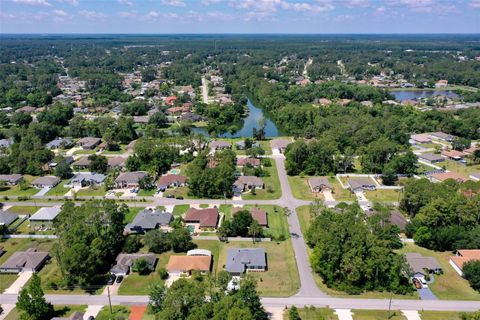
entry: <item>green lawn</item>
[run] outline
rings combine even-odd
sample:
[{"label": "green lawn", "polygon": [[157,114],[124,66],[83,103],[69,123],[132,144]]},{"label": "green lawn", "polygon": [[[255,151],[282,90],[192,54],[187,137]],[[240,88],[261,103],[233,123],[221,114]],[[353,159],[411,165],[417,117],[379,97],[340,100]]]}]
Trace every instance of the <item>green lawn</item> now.
[{"label": "green lawn", "polygon": [[164,193],[163,191],[163,197],[165,198],[169,195],[173,195],[175,198],[180,197],[184,197],[182,198],[187,199],[191,198],[188,194],[189,190],[187,186],[182,186],[184,187],[171,188],[167,189]]},{"label": "green lawn", "polygon": [[[166,267],[167,264],[171,255],[185,255],[185,253],[174,253],[172,250],[164,253],[157,255],[158,259],[155,271],[148,275],[140,275],[137,273],[133,272],[124,279],[119,289],[119,294],[124,295],[149,295],[149,286],[161,280],[159,274],[159,269]],[[198,248],[210,250],[212,252],[213,260],[213,271],[217,268],[219,254],[220,242],[215,240],[194,240]],[[142,251],[147,252],[148,248],[144,247]]]},{"label": "green lawn", "polygon": [[110,313],[110,309],[109,306],[104,306],[100,312],[95,319],[98,320],[118,320],[122,319],[123,320],[128,319],[128,318],[130,314],[130,307],[126,306],[114,306],[112,307],[113,311],[113,314]]},{"label": "green lawn", "polygon": [[467,178],[472,174],[478,172],[480,172],[480,164],[476,165],[465,166],[458,163],[458,162],[450,160],[447,160],[439,164],[439,166],[444,167],[448,170],[454,172]]},{"label": "green lawn", "polygon": [[318,199],[323,200],[324,198],[322,193],[315,193],[311,192],[310,186],[308,184],[309,176],[288,176],[288,180],[294,197],[301,200],[313,200]]},{"label": "green lawn", "polygon": [[120,149],[115,151],[111,151],[107,150],[102,151],[103,156],[104,155],[108,155],[110,154],[115,155],[122,154],[126,152],[127,145],[123,144],[120,144]]},{"label": "green lawn", "polygon": [[70,179],[66,179],[64,180],[63,180],[53,188],[49,190],[46,194],[48,196],[62,196],[70,190],[70,188],[65,188],[64,185],[69,182]]},{"label": "green lawn", "polygon": [[258,291],[261,296],[277,297],[282,296],[290,296],[296,293],[300,287],[300,283],[296,263],[292,246],[290,241],[283,241],[278,243],[274,242],[255,243],[249,242],[239,242],[221,243],[220,248],[221,248],[219,261],[217,271],[223,270],[225,263],[228,249],[231,248],[261,247],[265,248],[267,255],[268,270],[264,272],[253,272],[248,274],[257,280]]},{"label": "green lawn", "polygon": [[54,240],[48,239],[0,239],[0,246],[4,247],[5,252],[0,258],[0,265],[4,263],[14,252],[19,251],[24,251],[30,248],[38,248],[39,251],[49,251],[54,243]]},{"label": "green lawn", "polygon": [[41,208],[42,207],[36,206],[12,206],[12,207],[8,209],[8,211],[19,214],[20,215],[31,215],[33,214]]},{"label": "green lawn", "polygon": [[[288,240],[290,234],[288,224],[287,218],[283,208],[279,206],[265,205],[260,205],[256,206],[263,210],[267,212],[268,226],[265,230],[265,236],[270,237],[277,240],[279,236],[282,235]],[[249,209],[254,207],[250,205],[245,207]]]},{"label": "green lawn", "polygon": [[18,275],[16,274],[2,274],[4,273],[0,274],[0,293],[2,293],[14,283],[18,277]]},{"label": "green lawn", "polygon": [[[54,305],[55,315],[53,316],[58,317],[67,317],[71,316],[74,312],[85,312],[88,306],[84,305]],[[20,319],[20,314],[18,309],[14,308],[8,315],[5,319],[6,320],[16,320]]]},{"label": "green lawn", "polygon": [[91,149],[81,149],[76,151],[72,154],[77,155],[90,155],[96,153],[96,150],[95,149],[89,150]]},{"label": "green lawn", "polygon": [[2,187],[0,190],[0,196],[26,196],[26,197],[34,195],[40,191],[40,189],[30,187],[24,190],[20,190],[20,185],[15,185],[17,186],[7,187]]},{"label": "green lawn", "polygon": [[263,167],[265,171],[269,172],[269,176],[262,178],[265,185],[265,189],[256,189],[255,191],[256,195],[253,195],[249,192],[242,194],[242,200],[272,200],[280,198],[282,193],[281,192],[280,182],[279,180],[278,173],[275,161],[271,160],[272,167]]},{"label": "green lawn", "polygon": [[[298,308],[299,313],[301,320],[338,320],[338,316],[334,313],[334,310],[326,308],[316,308],[312,306],[313,307]],[[288,314],[288,310],[286,310],[283,317],[284,320],[289,320]]]},{"label": "green lawn", "polygon": [[396,310],[394,310],[390,311],[390,318],[388,310],[352,310],[354,320],[383,320],[387,319],[394,320],[407,320],[400,311]]},{"label": "green lawn", "polygon": [[402,254],[409,252],[414,252],[421,253],[422,255],[435,257],[442,267],[443,271],[443,275],[436,275],[434,283],[428,286],[439,299],[458,300],[480,300],[480,293],[475,291],[469,286],[468,281],[458,275],[451,265],[449,263],[449,257],[453,254],[450,252],[439,252],[426,249],[413,244],[408,243],[401,249],[398,252]]},{"label": "green lawn", "polygon": [[102,186],[90,186],[92,187],[83,188],[79,190],[76,192],[76,196],[105,196],[106,192],[105,188]]},{"label": "green lawn", "polygon": [[453,311],[453,312],[432,311],[419,311],[420,316],[422,320],[436,320],[440,319],[445,320],[462,320],[462,313]]},{"label": "green lawn", "polygon": [[148,190],[140,189],[138,193],[138,196],[141,197],[150,197],[155,195],[153,194],[155,194],[157,190],[154,188],[150,190]]},{"label": "green lawn", "polygon": [[376,189],[378,190],[370,191],[365,191],[364,193],[366,197],[369,201],[376,202],[399,202],[402,198],[403,194],[400,190],[382,189]]},{"label": "green lawn", "polygon": [[129,212],[126,216],[125,214],[124,223],[128,223],[132,222],[134,218],[141,210],[146,209],[142,207],[129,207]]},{"label": "green lawn", "polygon": [[329,180],[333,187],[333,191],[332,194],[336,201],[356,201],[356,196],[349,190],[351,189],[344,189],[336,178],[337,177],[329,177]]},{"label": "green lawn", "polygon": [[223,204],[219,206],[219,211],[224,214],[225,219],[231,219],[232,214],[232,210],[233,206],[231,205],[227,205]]},{"label": "green lawn", "polygon": [[173,215],[176,216],[180,216],[184,214],[190,207],[191,206],[187,204],[185,205],[175,205],[173,211]]}]

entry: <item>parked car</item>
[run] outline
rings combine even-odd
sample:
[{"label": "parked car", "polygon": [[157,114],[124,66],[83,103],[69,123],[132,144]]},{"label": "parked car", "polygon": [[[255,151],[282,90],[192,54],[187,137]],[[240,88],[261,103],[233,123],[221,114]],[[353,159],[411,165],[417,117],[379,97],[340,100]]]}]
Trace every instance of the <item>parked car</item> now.
[{"label": "parked car", "polygon": [[182,196],[177,196],[176,199],[178,200],[182,200],[185,198]]},{"label": "parked car", "polygon": [[116,280],[116,283],[121,283],[124,277],[121,275],[119,275]]},{"label": "parked car", "polygon": [[169,199],[174,198],[176,197],[172,194],[168,194],[167,197],[167,198],[171,198]]},{"label": "parked car", "polygon": [[412,281],[416,289],[422,289],[422,285],[420,281],[421,280],[416,279],[418,278],[413,278]]},{"label": "parked car", "polygon": [[107,285],[111,285],[115,282],[116,276],[112,274],[111,276],[110,274],[107,280]]}]

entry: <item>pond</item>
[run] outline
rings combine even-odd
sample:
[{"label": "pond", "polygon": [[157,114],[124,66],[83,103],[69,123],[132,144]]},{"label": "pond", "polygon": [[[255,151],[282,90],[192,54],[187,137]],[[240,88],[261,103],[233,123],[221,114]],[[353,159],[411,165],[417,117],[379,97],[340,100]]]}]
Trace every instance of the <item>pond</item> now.
[{"label": "pond", "polygon": [[[267,137],[279,137],[279,130],[273,122],[266,113],[262,109],[257,107],[253,104],[251,100],[247,101],[248,112],[248,116],[243,119],[243,127],[239,130],[233,133],[234,134],[228,132],[219,135],[219,137],[224,138],[245,138],[253,136],[253,128],[259,128],[259,120],[264,118],[266,122],[265,132]],[[192,128],[193,132],[201,134],[208,136],[208,131],[204,128]]]},{"label": "pond", "polygon": [[444,96],[450,98],[457,98],[460,96],[453,91],[445,90],[400,90],[398,91],[391,91],[395,98],[395,100],[401,101],[406,100],[412,100],[431,97],[436,96]]}]

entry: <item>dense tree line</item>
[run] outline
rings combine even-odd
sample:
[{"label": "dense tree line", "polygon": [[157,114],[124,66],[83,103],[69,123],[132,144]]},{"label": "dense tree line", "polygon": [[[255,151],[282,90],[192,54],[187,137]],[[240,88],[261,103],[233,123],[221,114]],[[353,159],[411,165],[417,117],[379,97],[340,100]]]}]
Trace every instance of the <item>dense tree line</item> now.
[{"label": "dense tree line", "polygon": [[311,262],[313,270],[320,275],[327,286],[339,290],[352,294],[358,294],[364,291],[390,291],[396,293],[405,294],[412,290],[407,278],[404,276],[405,264],[402,256],[396,254],[393,250],[399,242],[398,234],[382,227],[388,224],[385,218],[375,218],[367,220],[364,211],[356,204],[342,206],[336,210],[319,207],[315,205],[310,209],[313,221],[306,234],[308,245],[313,248]]},{"label": "dense tree line", "polygon": [[439,251],[462,249],[476,249],[480,248],[480,207],[480,183],[469,181],[461,185],[453,180],[448,180],[442,183],[432,183],[425,179],[415,180],[411,179],[405,185],[404,197],[399,206],[411,216],[411,221],[407,226],[407,234],[413,237],[418,245]]}]

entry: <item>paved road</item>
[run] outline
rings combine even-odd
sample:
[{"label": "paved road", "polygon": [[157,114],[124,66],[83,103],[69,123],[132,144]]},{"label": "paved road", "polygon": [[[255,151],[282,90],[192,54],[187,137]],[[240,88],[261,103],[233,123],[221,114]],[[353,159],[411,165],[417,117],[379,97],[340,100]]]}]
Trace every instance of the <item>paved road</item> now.
[{"label": "paved road", "polygon": [[208,86],[207,81],[205,77],[202,77],[202,94],[203,102],[206,104],[208,104]]}]

